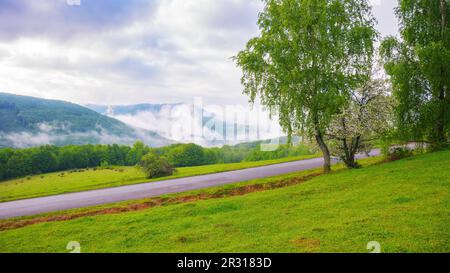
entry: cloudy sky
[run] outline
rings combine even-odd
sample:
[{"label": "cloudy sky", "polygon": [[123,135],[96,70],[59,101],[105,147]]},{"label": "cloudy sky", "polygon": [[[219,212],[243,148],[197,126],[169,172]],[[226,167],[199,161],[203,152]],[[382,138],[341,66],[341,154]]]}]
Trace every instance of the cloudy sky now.
[{"label": "cloudy sky", "polygon": [[[247,40],[257,34],[256,19],[262,7],[260,0],[81,0],[80,5],[67,5],[78,0],[0,0],[0,92],[5,92],[71,101],[82,104],[115,104],[192,102],[194,96],[201,96],[206,103],[223,104],[246,104],[247,98],[241,94],[240,73],[230,58],[243,48]],[[378,29],[382,35],[397,34],[397,23],[393,11],[396,0],[373,0],[375,15],[379,22]]]}]

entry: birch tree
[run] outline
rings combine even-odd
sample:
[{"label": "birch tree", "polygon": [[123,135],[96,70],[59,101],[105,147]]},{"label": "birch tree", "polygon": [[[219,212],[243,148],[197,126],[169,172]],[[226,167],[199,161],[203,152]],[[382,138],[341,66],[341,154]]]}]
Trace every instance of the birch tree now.
[{"label": "birch tree", "polygon": [[450,135],[450,119],[449,115],[450,103],[449,85],[450,81],[450,30],[449,26],[450,4],[448,0],[399,0],[399,5],[396,12],[400,22],[401,41],[394,37],[388,37],[382,42],[381,51],[384,58],[386,72],[391,78],[394,94],[399,104],[397,111],[397,124],[401,136],[407,140],[431,142],[431,149],[437,150],[441,148],[448,147]]},{"label": "birch tree", "polygon": [[375,21],[367,0],[264,0],[265,7],[259,16],[258,23],[260,35],[250,40],[243,51],[239,52],[235,58],[236,63],[243,70],[242,85],[251,102],[258,100],[273,113],[278,113],[280,124],[285,132],[292,133],[305,134],[315,139],[323,154],[325,172],[330,172],[330,151],[325,139],[326,129],[334,116],[350,99],[350,92],[367,79],[371,66],[374,43],[377,34],[374,28]]}]

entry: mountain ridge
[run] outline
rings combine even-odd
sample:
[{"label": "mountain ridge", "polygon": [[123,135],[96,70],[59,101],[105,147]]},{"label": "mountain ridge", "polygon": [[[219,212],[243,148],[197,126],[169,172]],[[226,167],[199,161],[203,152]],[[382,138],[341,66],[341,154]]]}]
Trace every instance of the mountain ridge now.
[{"label": "mountain ridge", "polygon": [[35,97],[11,94],[11,93],[0,92],[0,147],[16,147],[20,148],[46,144],[64,145],[77,144],[110,144],[114,143],[123,144],[131,144],[137,140],[141,140],[151,146],[161,146],[169,144],[173,142],[155,132],[138,128],[134,128],[114,118],[106,116],[86,107],[70,102],[60,100],[44,99]]}]

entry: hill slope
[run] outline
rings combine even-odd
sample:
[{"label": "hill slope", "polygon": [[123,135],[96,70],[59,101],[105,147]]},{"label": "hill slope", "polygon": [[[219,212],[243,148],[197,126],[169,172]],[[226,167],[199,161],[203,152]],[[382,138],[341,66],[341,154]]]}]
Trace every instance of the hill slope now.
[{"label": "hill slope", "polygon": [[156,133],[149,131],[135,129],[115,119],[100,114],[92,110],[75,104],[62,101],[50,100],[4,93],[0,93],[0,147],[25,147],[46,144],[66,145],[66,144],[109,143],[130,144],[139,139],[141,139],[151,145],[159,146],[170,142]]},{"label": "hill slope", "polygon": [[318,177],[303,184],[240,196],[159,207],[135,212],[80,218],[72,221],[44,223],[13,230],[0,232],[0,252],[67,252],[65,247],[69,241],[79,241],[83,252],[368,252],[366,245],[373,240],[379,242],[383,252],[450,252],[450,228],[449,224],[450,200],[450,150],[351,171],[344,171]]}]

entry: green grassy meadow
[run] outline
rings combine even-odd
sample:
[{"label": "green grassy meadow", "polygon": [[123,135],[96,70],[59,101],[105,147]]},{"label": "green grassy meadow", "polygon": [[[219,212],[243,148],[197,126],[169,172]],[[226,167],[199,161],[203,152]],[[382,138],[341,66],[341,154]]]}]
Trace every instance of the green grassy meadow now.
[{"label": "green grassy meadow", "polygon": [[3,202],[45,196],[67,193],[89,190],[112,187],[171,179],[222,172],[268,165],[312,158],[317,157],[317,155],[304,155],[306,156],[291,157],[273,160],[224,164],[207,165],[203,166],[177,168],[175,174],[171,176],[155,179],[147,179],[142,171],[136,167],[113,167],[105,169],[99,168],[94,168],[53,173],[33,176],[1,182],[0,183],[0,202]]},{"label": "green grassy meadow", "polygon": [[[82,252],[368,252],[366,245],[373,240],[379,242],[383,252],[450,252],[450,150],[406,159],[394,162],[374,165],[355,170],[343,170],[314,178],[305,183],[278,189],[262,191],[239,196],[177,204],[126,213],[85,217],[69,221],[42,223],[12,230],[0,231],[0,252],[68,252],[65,247],[69,241],[80,241]],[[260,184],[269,179],[260,179]]]}]

